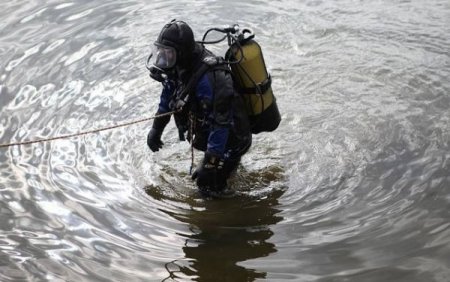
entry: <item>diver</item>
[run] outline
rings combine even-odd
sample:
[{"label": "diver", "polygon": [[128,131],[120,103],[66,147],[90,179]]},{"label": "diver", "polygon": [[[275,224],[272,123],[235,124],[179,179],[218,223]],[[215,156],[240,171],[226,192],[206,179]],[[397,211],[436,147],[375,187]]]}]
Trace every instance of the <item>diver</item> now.
[{"label": "diver", "polygon": [[[178,129],[180,140],[188,140],[194,148],[204,152],[203,160],[197,167],[192,177],[202,194],[223,193],[231,191],[226,183],[232,173],[236,170],[242,157],[251,147],[252,135],[248,115],[242,98],[235,89],[229,68],[214,63],[222,58],[217,57],[202,44],[194,40],[193,32],[189,25],[182,21],[173,20],[163,27],[157,39],[154,43],[152,53],[149,58],[150,62],[150,77],[162,83],[162,91],[158,108],[157,115],[175,111],[174,116],[175,123]],[[170,120],[170,115],[156,117],[147,138],[148,147],[154,152],[162,148],[163,144],[161,137],[164,129]]]}]

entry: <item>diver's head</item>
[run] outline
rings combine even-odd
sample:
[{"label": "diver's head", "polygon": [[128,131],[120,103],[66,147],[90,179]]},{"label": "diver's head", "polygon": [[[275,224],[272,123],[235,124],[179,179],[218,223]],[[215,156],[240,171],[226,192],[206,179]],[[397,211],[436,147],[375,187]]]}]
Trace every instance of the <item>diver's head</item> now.
[{"label": "diver's head", "polygon": [[164,26],[154,44],[152,52],[150,56],[151,64],[149,68],[151,77],[161,82],[161,73],[167,73],[172,71],[176,67],[182,69],[188,69],[192,63],[194,50],[196,45],[192,29],[185,22],[173,20]]}]

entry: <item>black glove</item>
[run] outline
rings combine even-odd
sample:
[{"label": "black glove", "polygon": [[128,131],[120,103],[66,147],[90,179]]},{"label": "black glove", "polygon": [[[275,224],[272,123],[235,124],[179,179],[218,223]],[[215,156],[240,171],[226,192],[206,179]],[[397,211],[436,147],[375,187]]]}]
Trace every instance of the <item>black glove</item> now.
[{"label": "black glove", "polygon": [[[147,141],[148,147],[154,152],[159,151],[160,147],[161,149],[163,145],[163,143],[161,140],[161,136],[163,132],[165,127],[168,123],[170,120],[170,115],[165,115],[167,116],[156,117],[153,123],[152,128],[148,134]],[[161,114],[160,112],[157,112],[156,115],[157,116]]]},{"label": "black glove", "polygon": [[202,163],[200,167],[196,169],[192,176],[192,180],[196,180],[196,183],[200,190],[208,190],[219,191],[224,189],[226,185],[226,180],[222,176],[223,162],[224,161],[217,156],[206,152]]},{"label": "black glove", "polygon": [[154,152],[159,151],[160,147],[161,149],[163,145],[163,143],[161,140],[162,131],[160,131],[154,128],[153,128],[149,131],[148,135],[147,140],[148,147]]}]

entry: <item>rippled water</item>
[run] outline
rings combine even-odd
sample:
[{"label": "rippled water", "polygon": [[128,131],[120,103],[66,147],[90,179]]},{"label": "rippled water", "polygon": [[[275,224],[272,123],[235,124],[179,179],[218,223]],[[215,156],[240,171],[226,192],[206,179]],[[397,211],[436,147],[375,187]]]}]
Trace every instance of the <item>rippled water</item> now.
[{"label": "rippled water", "polygon": [[251,150],[244,158],[232,184],[238,195],[229,199],[213,200],[200,198],[189,178],[190,153],[188,143],[178,143],[176,129],[171,124],[164,135],[165,149],[153,155],[145,145],[150,122],[90,135],[47,143],[0,149],[0,281],[355,281],[450,281],[450,3],[446,0],[416,1],[230,1],[24,1],[14,0],[3,3],[0,15],[0,144],[73,133],[149,116],[155,112],[160,87],[149,79],[143,64],[151,45],[164,23],[173,18],[188,20],[199,38],[208,27],[235,23],[254,29],[274,81],[273,87],[284,119],[275,133],[257,135]]}]

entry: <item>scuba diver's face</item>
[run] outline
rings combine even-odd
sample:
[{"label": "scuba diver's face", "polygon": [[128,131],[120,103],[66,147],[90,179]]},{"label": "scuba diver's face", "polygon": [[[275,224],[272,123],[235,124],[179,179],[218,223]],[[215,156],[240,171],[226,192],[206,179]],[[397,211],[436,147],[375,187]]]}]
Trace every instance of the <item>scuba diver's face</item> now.
[{"label": "scuba diver's face", "polygon": [[152,55],[151,61],[152,65],[153,65],[161,69],[166,70],[170,69],[174,67],[176,63],[176,52],[175,48],[157,43],[155,43],[152,51]]},{"label": "scuba diver's face", "polygon": [[179,69],[184,69],[191,64],[191,60],[192,54],[195,48],[195,42],[192,30],[185,22],[173,20],[165,25],[161,31],[154,45],[153,50],[147,61],[147,67],[150,71],[150,76],[157,81],[163,81],[169,79],[169,76],[175,76]]},{"label": "scuba diver's face", "polygon": [[150,77],[160,82],[168,79],[170,74],[174,72],[174,67],[176,66],[177,58],[177,54],[176,49],[170,46],[166,46],[162,44],[155,42],[151,53],[147,61],[147,67],[150,72]]}]

